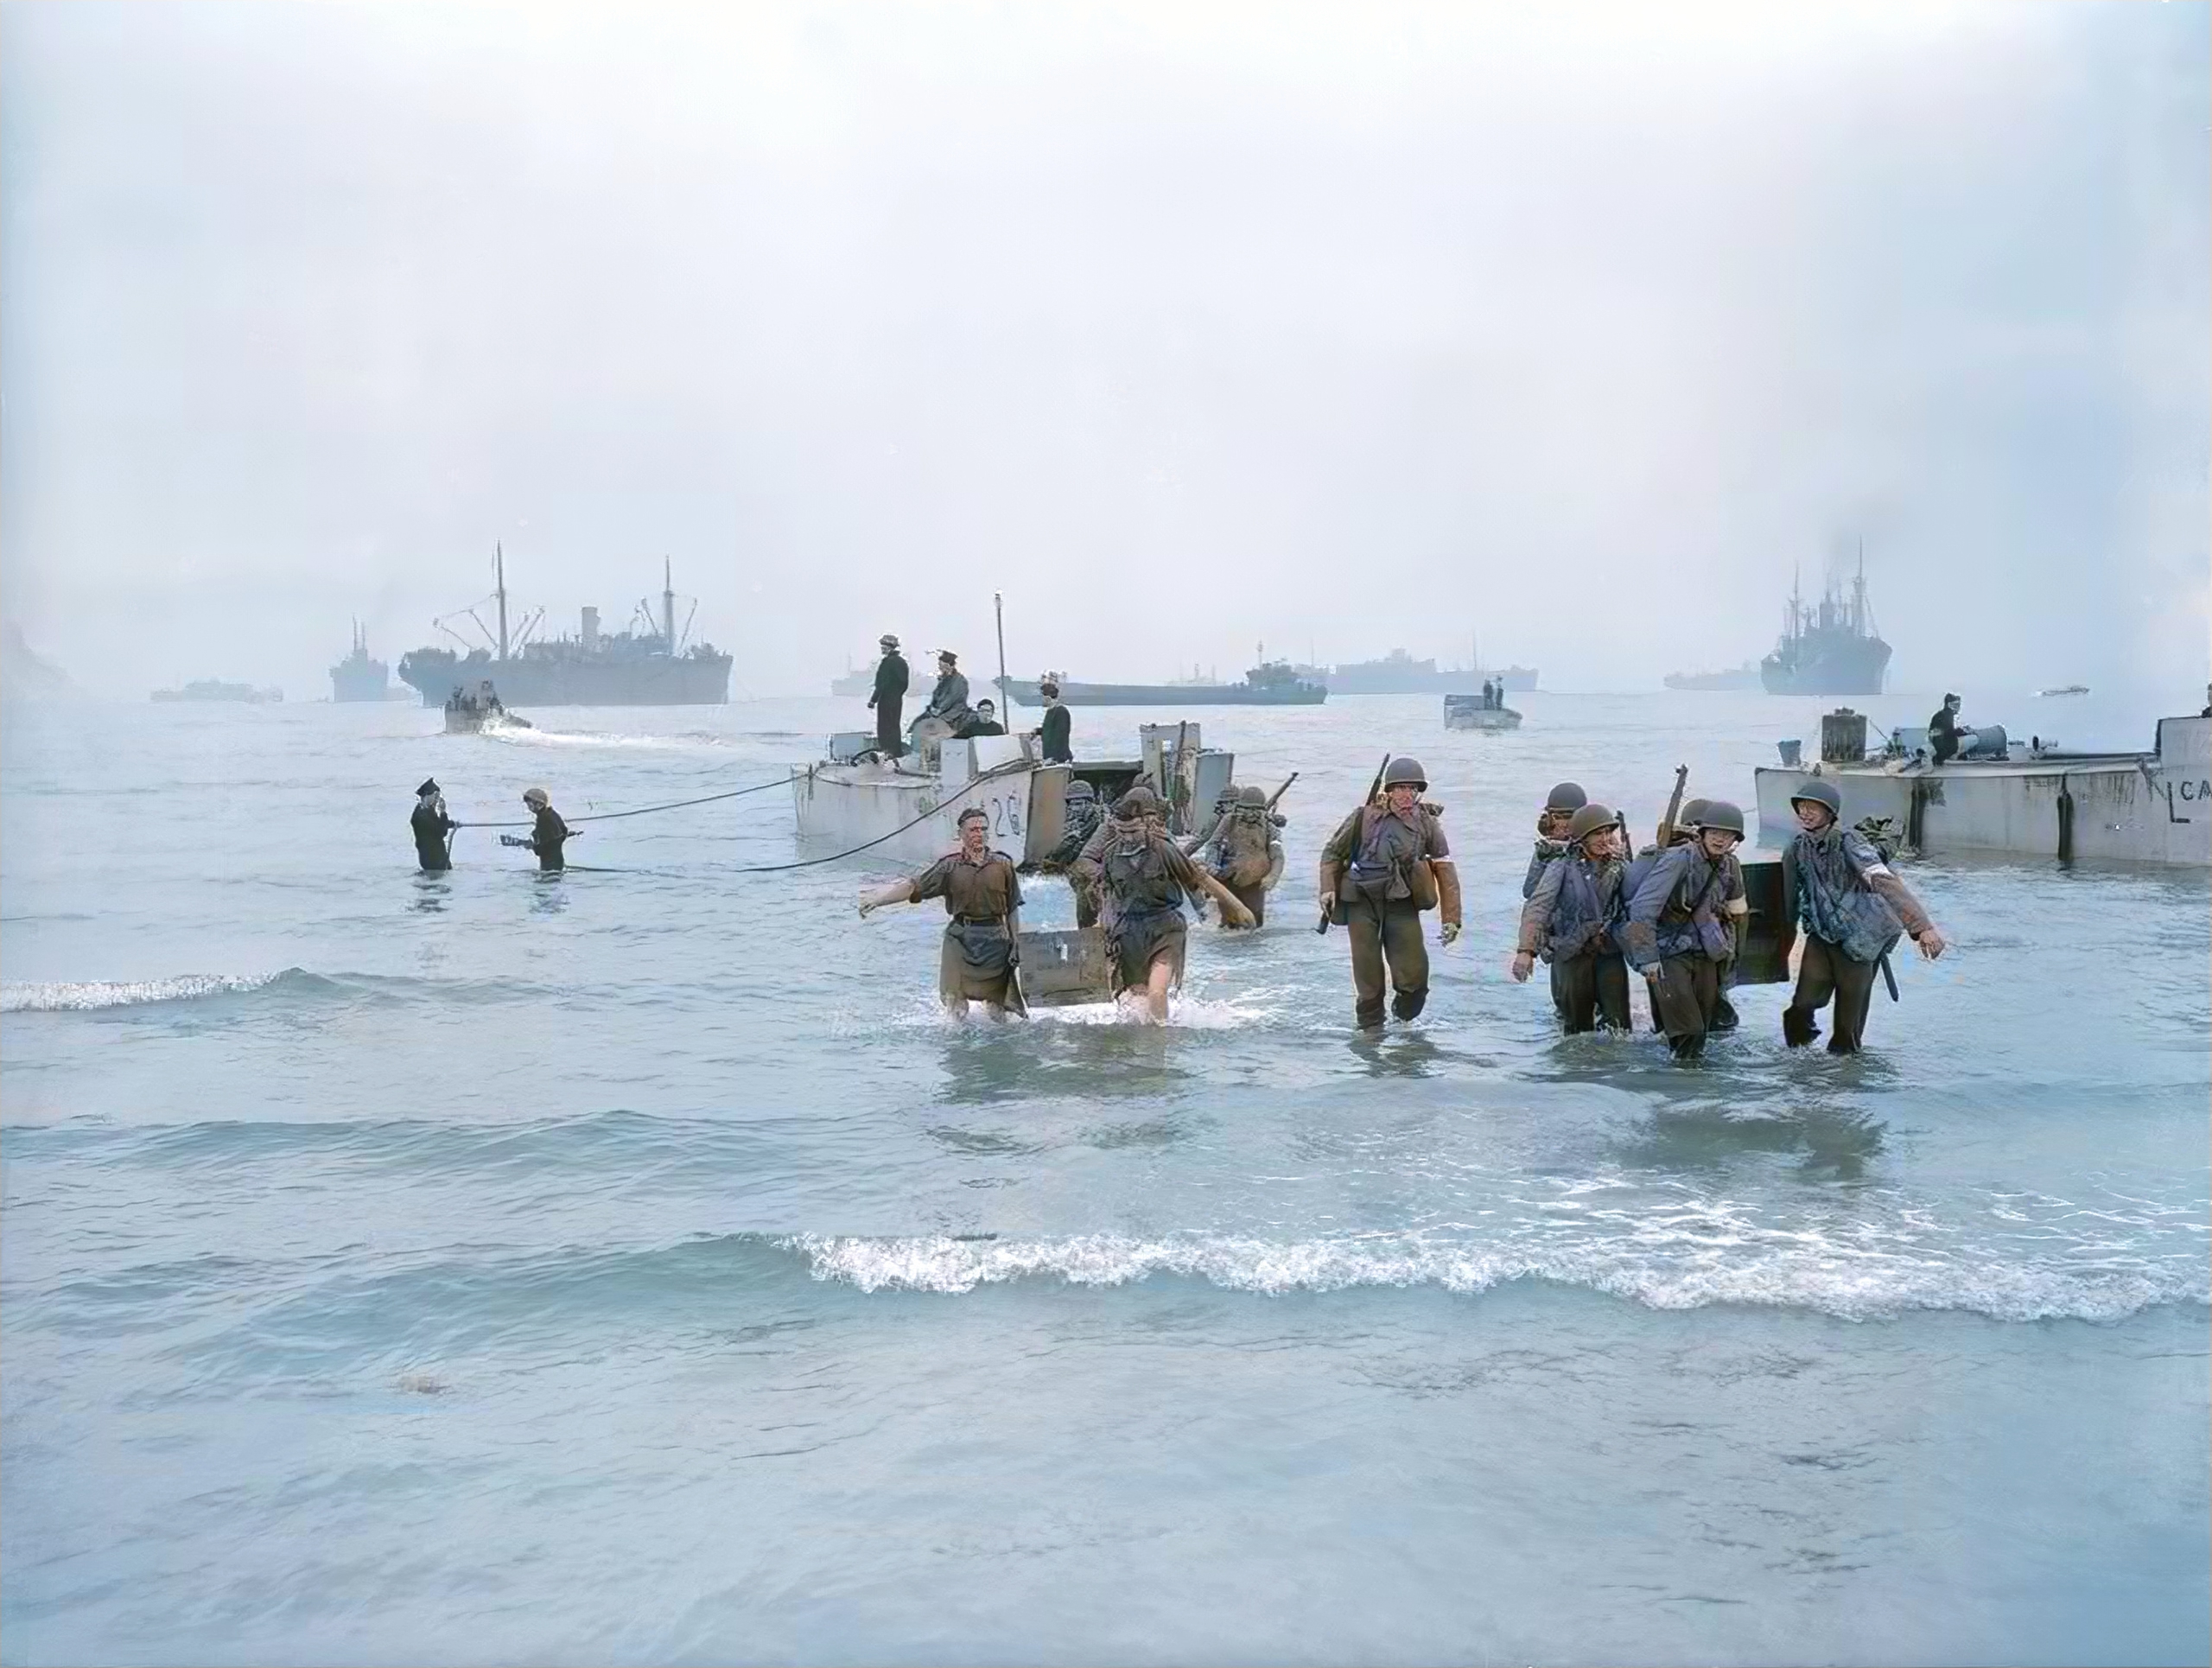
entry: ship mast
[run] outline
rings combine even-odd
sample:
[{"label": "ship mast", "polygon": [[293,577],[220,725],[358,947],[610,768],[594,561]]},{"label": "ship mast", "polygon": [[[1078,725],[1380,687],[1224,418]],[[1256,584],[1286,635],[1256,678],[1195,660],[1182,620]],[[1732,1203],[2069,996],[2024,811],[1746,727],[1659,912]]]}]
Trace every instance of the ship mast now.
[{"label": "ship mast", "polygon": [[664,557],[664,633],[667,646],[667,652],[671,657],[677,652],[673,626],[673,605],[672,576],[669,557]]},{"label": "ship mast", "polygon": [[508,659],[509,646],[508,636],[507,594],[504,580],[504,561],[502,546],[495,541],[495,572],[498,613],[499,660],[503,665]]}]

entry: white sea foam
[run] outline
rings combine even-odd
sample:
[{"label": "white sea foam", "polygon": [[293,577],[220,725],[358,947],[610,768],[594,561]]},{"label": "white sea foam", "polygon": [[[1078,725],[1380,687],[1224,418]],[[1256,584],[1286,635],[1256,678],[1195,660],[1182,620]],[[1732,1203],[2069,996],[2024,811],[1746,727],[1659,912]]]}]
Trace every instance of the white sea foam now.
[{"label": "white sea foam", "polygon": [[862,1289],[963,1294],[981,1285],[1045,1276],[1081,1285],[1122,1285],[1157,1275],[1197,1278],[1228,1289],[1267,1293],[1433,1285],[1455,1293],[1477,1293],[1511,1281],[1539,1279],[1595,1289],[1661,1309],[1687,1309],[1726,1303],[1800,1308],[1853,1320],[1878,1319],[1911,1310],[1963,1310],[2004,1320],[2116,1320],[2157,1303],[2212,1302],[2201,1266],[2181,1263],[2085,1269],[1999,1261],[1979,1264],[1929,1255],[1854,1255],[1833,1244],[1780,1243],[1654,1261],[1643,1248],[1624,1245],[1505,1248],[1401,1235],[1281,1241],[1211,1234],[1154,1238],[1099,1234],[1044,1239],[861,1238],[804,1236],[784,1243],[806,1255],[816,1279],[845,1281]]},{"label": "white sea foam", "polygon": [[184,1000],[254,990],[285,976],[282,972],[249,975],[197,974],[137,981],[11,982],[0,985],[0,1013],[86,1010]]}]

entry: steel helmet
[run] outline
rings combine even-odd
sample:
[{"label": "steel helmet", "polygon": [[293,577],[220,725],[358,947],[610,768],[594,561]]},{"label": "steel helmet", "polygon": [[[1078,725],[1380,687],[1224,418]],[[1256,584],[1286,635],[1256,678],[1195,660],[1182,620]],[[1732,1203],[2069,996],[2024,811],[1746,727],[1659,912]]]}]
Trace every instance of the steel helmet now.
[{"label": "steel helmet", "polygon": [[1385,790],[1397,786],[1410,786],[1425,791],[1428,786],[1425,771],[1418,760],[1409,756],[1400,756],[1390,761],[1384,772],[1382,785]]},{"label": "steel helmet", "polygon": [[1257,785],[1249,785],[1241,789],[1238,796],[1240,804],[1246,807],[1265,809],[1268,804],[1268,799],[1265,790]]},{"label": "steel helmet", "polygon": [[1618,826],[1618,818],[1611,809],[1600,803],[1590,802],[1575,810],[1568,827],[1567,837],[1570,843],[1578,843],[1589,835]]},{"label": "steel helmet", "polygon": [[550,803],[550,796],[546,789],[540,786],[534,786],[524,792],[523,799],[525,803],[538,805],[544,805]]},{"label": "steel helmet", "polygon": [[1544,808],[1548,812],[1577,812],[1589,804],[1587,794],[1580,784],[1569,780],[1554,785],[1549,792]]},{"label": "steel helmet", "polygon": [[1065,798],[1069,801],[1095,799],[1096,789],[1090,782],[1079,777],[1070,781],[1065,791]]},{"label": "steel helmet", "polygon": [[1694,831],[1701,827],[1703,819],[1711,808],[1713,802],[1701,796],[1691,799],[1683,804],[1675,819],[1675,825],[1677,831]]},{"label": "steel helmet", "polygon": [[1745,824],[1742,811],[1738,805],[1725,800],[1707,801],[1697,823],[1700,831],[1715,831],[1733,833],[1740,838],[1745,834]]},{"label": "steel helmet", "polygon": [[1840,791],[1834,783],[1821,779],[1808,779],[1791,793],[1790,800],[1793,808],[1799,803],[1808,802],[1819,804],[1827,810],[1832,818],[1840,820],[1841,814],[1841,798]]},{"label": "steel helmet", "polygon": [[1159,812],[1161,808],[1158,797],[1147,787],[1137,786],[1126,792],[1113,807],[1116,815],[1122,820],[1129,820],[1147,813]]}]

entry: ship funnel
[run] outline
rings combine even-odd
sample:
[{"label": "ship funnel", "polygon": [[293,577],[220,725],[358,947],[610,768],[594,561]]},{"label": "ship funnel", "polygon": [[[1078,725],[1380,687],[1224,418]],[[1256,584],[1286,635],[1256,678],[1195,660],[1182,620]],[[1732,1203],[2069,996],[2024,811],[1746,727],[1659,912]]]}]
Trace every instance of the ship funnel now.
[{"label": "ship funnel", "polygon": [[595,653],[599,647],[600,628],[599,609],[593,606],[584,606],[581,612],[581,627],[582,646],[587,653]]}]

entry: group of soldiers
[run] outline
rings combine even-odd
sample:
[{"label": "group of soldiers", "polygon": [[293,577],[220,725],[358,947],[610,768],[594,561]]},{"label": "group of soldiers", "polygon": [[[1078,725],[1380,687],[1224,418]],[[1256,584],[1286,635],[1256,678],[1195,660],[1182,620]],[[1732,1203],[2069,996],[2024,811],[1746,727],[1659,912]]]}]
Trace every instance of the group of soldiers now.
[{"label": "group of soldiers", "polygon": [[[431,777],[418,786],[416,803],[410,815],[410,829],[420,868],[426,873],[450,870],[453,832],[466,825],[449,817],[440,785]],[[585,831],[571,828],[551,805],[547,789],[537,786],[525,790],[521,799],[532,818],[531,832],[526,837],[501,833],[501,844],[530,850],[537,856],[541,871],[560,870],[565,867],[563,850],[566,842]]]},{"label": "group of soldiers", "polygon": [[[1655,1024],[1679,1059],[1699,1058],[1710,1034],[1735,1028],[1738,1019],[1727,996],[1749,910],[1741,863],[1734,854],[1746,831],[1742,809],[1726,800],[1692,799],[1632,861],[1623,850],[1621,818],[1570,781],[1548,794],[1528,874],[1511,977],[1525,982],[1539,956],[1549,965],[1553,997],[1566,1032],[1630,1028],[1629,969],[1646,979]],[[1854,1054],[1861,1047],[1875,977],[1900,938],[1909,934],[1927,960],[1942,955],[1946,940],[1865,832],[1841,824],[1841,796],[1834,783],[1814,777],[1801,784],[1790,800],[1799,826],[1782,859],[1804,946],[1796,985],[1782,1020],[1785,1043],[1796,1047],[1819,1038],[1818,1013],[1834,1003],[1828,1052]]]},{"label": "group of soldiers", "polygon": [[[1524,983],[1542,958],[1563,1031],[1630,1030],[1630,970],[1646,980],[1653,1020],[1678,1060],[1700,1057],[1708,1037],[1738,1023],[1728,996],[1750,908],[1737,850],[1746,832],[1741,808],[1725,800],[1691,799],[1661,829],[1659,840],[1629,856],[1622,818],[1569,781],[1554,787],[1540,816],[1510,976]],[[1249,786],[1224,796],[1207,830],[1178,844],[1157,794],[1140,785],[1106,807],[1080,779],[1070,785],[1066,836],[1042,867],[1064,871],[1074,890],[1078,926],[1103,928],[1114,991],[1160,1024],[1182,976],[1187,933],[1185,906],[1217,905],[1225,930],[1251,930],[1264,922],[1267,894],[1281,872],[1281,818],[1263,790]],[[1380,770],[1365,801],[1343,819],[1322,846],[1318,877],[1319,931],[1347,929],[1357,1025],[1365,1032],[1420,1016],[1429,996],[1429,959],[1421,916],[1437,911],[1446,946],[1462,933],[1461,889],[1441,819],[1419,760],[1400,755]],[[1792,796],[1798,828],[1783,857],[1804,948],[1795,990],[1782,1018],[1785,1042],[1797,1047],[1819,1038],[1818,1015],[1833,1004],[1828,1051],[1852,1054],[1861,1047],[1875,977],[1902,936],[1932,961],[1945,950],[1944,938],[1866,832],[1842,825],[1840,797],[1833,783],[1813,777]],[[961,848],[916,877],[864,892],[860,909],[943,898],[950,918],[940,961],[940,994],[956,1013],[979,1001],[995,1014],[1021,1011],[1017,941],[1020,888],[1013,860],[988,849],[984,813],[972,809],[960,818]]]}]

